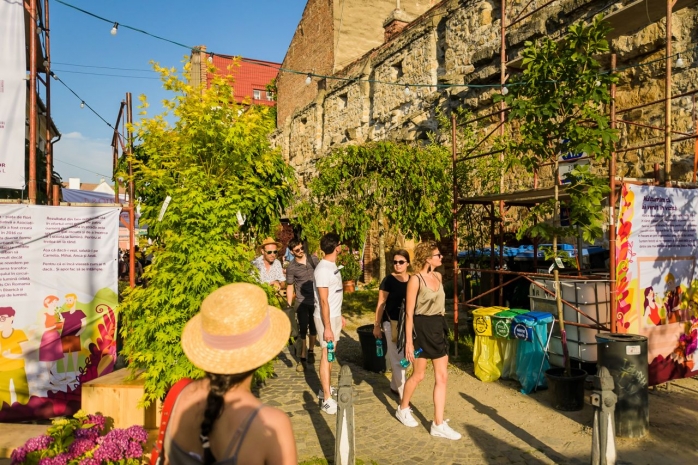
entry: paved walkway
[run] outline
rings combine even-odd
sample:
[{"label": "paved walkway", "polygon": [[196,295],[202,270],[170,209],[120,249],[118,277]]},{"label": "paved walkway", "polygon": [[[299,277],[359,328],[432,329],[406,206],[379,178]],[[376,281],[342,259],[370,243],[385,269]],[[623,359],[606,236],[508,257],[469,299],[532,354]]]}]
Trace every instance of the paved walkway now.
[{"label": "paved walkway", "polygon": [[[591,441],[592,408],[587,406],[583,411],[565,413],[552,410],[545,391],[528,396],[518,393],[518,383],[505,381],[483,384],[471,374],[454,367],[449,369],[449,388],[446,411],[452,427],[464,435],[460,442],[430,437],[429,426],[432,418],[431,395],[433,377],[430,372],[414,396],[413,407],[415,416],[422,425],[415,428],[404,427],[394,417],[397,400],[390,392],[388,375],[367,372],[360,367],[360,351],[355,331],[343,334],[337,353],[340,364],[348,364],[352,370],[356,390],[359,394],[355,409],[356,439],[356,457],[366,462],[373,460],[382,465],[395,463],[462,464],[588,464]],[[690,379],[677,382],[683,387],[674,387],[671,393],[651,394],[651,434],[641,440],[618,440],[618,464],[673,464],[696,463],[698,459],[698,444],[693,433],[698,407],[698,381]],[[334,454],[335,416],[328,416],[319,411],[316,395],[319,388],[317,365],[301,373],[295,372],[295,363],[286,350],[276,364],[277,378],[270,380],[260,393],[263,401],[287,412],[291,418],[298,447],[299,461],[321,456],[332,460]],[[335,363],[333,374],[335,386],[339,368]]]}]

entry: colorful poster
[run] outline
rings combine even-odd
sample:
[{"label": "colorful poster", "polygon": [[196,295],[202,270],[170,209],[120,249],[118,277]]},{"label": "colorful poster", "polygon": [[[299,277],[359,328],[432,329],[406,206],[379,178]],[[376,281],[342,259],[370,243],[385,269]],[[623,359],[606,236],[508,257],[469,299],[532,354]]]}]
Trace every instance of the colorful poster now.
[{"label": "colorful poster", "polygon": [[25,130],[27,93],[25,34],[24,11],[24,5],[22,1],[0,1],[0,188],[23,189],[25,184]]},{"label": "colorful poster", "polygon": [[61,207],[26,205],[0,205],[0,421],[17,421],[71,414],[80,408],[81,384],[112,371],[116,358],[117,255],[119,207]]},{"label": "colorful poster", "polygon": [[654,385],[674,379],[698,375],[698,279],[696,265],[698,254],[698,190],[646,186],[624,185],[622,191],[616,242],[617,278],[617,324],[618,332],[644,335],[648,337],[649,384]]}]

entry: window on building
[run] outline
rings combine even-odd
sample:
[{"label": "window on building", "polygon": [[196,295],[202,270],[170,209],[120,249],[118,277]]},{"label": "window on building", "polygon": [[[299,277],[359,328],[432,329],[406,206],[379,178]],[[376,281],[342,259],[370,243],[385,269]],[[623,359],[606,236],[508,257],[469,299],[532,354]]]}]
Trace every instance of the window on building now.
[{"label": "window on building", "polygon": [[253,92],[253,99],[256,100],[261,100],[261,90],[254,89]]},{"label": "window on building", "polygon": [[266,98],[268,101],[272,101],[273,99],[273,92],[267,91],[266,92]]}]

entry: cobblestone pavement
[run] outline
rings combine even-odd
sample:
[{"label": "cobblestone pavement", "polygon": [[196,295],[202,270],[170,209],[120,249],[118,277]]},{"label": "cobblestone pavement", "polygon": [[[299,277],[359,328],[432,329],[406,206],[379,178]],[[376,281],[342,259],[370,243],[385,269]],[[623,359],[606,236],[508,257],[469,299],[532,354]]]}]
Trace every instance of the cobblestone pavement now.
[{"label": "cobblestone pavement", "polygon": [[[430,437],[429,428],[433,415],[431,399],[433,376],[429,371],[413,398],[413,411],[421,426],[407,429],[394,418],[397,399],[389,391],[389,374],[369,373],[360,367],[360,351],[355,331],[343,332],[337,351],[339,364],[348,364],[352,370],[357,398],[355,402],[356,457],[367,462],[373,460],[382,465],[395,463],[456,464],[588,464],[591,444],[592,409],[588,405],[582,412],[557,412],[551,408],[545,391],[526,396],[518,392],[519,384],[508,380],[483,384],[472,375],[472,368],[463,370],[451,365],[449,370],[448,393],[446,415],[452,427],[464,435],[460,442]],[[693,433],[698,409],[698,381],[689,379],[681,381],[671,392],[651,395],[651,434],[640,440],[618,440],[618,464],[673,464],[696,463],[698,459],[698,444]],[[276,364],[277,377],[269,381],[260,393],[262,400],[287,412],[291,418],[298,448],[299,461],[321,456],[331,460],[334,455],[335,416],[328,416],[319,411],[317,393],[319,388],[318,363],[301,373],[295,371],[295,361],[286,349]],[[333,385],[336,386],[339,367],[336,363],[333,368]]]}]

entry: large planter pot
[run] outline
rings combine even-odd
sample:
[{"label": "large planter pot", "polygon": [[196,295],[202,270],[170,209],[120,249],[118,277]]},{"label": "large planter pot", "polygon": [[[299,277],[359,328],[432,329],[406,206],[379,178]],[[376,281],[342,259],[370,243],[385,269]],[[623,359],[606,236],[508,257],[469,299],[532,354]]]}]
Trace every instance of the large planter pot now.
[{"label": "large planter pot", "polygon": [[346,293],[351,293],[355,292],[356,288],[356,282],[353,280],[343,281],[343,291]]},{"label": "large planter pot", "polygon": [[550,398],[553,408],[562,411],[577,411],[583,409],[584,405],[584,384],[587,374],[584,370],[572,368],[569,376],[565,376],[565,369],[556,367],[546,370],[545,375],[547,379],[550,394]]}]

